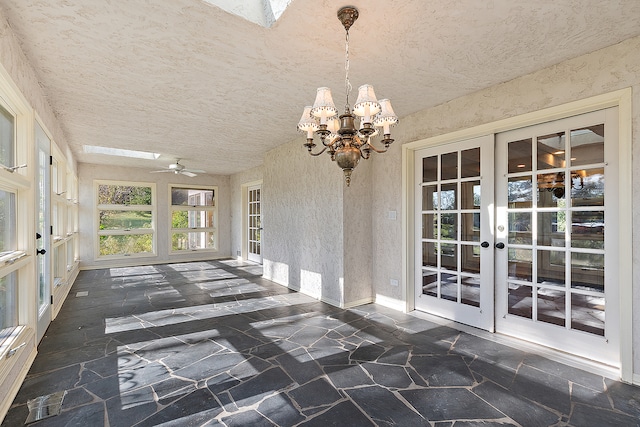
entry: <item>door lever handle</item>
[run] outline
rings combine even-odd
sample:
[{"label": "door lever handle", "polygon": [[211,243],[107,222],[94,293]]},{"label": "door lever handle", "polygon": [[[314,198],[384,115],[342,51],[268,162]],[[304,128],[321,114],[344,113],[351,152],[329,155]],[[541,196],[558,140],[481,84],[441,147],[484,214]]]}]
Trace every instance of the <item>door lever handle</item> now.
[{"label": "door lever handle", "polygon": [[36,252],[36,254],[40,254],[42,255],[46,254],[46,250],[44,249],[37,249]]}]

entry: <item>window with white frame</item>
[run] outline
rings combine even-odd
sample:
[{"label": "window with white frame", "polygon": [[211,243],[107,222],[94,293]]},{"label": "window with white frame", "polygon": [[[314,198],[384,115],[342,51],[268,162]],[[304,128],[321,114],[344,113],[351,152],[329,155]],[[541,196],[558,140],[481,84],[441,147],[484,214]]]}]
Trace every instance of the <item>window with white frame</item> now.
[{"label": "window with white frame", "polygon": [[95,186],[97,213],[97,235],[98,257],[149,256],[155,255],[155,184],[111,181],[96,181]]},{"label": "window with white frame", "polygon": [[[4,347],[20,325],[24,324],[27,320],[20,317],[21,308],[26,302],[20,292],[19,287],[20,283],[19,278],[20,272],[24,270],[25,262],[19,260],[27,255],[17,233],[28,225],[18,218],[17,211],[18,202],[26,200],[28,192],[21,190],[26,189],[24,181],[16,174],[3,172],[0,176],[0,350]],[[8,168],[15,166],[16,162],[16,115],[0,104],[0,164]]]},{"label": "window with white frame", "polygon": [[217,250],[217,214],[216,197],[217,187],[187,186],[170,186],[170,211],[171,225],[170,229],[171,239],[171,252],[206,250]]}]

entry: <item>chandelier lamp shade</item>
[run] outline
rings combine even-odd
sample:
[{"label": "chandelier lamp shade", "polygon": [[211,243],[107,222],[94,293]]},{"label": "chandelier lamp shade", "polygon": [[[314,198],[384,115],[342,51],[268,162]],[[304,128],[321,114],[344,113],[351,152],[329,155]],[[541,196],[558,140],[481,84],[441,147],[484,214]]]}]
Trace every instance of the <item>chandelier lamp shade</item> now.
[{"label": "chandelier lamp shade", "polygon": [[[379,153],[385,153],[393,141],[390,132],[390,126],[397,124],[398,120],[388,99],[377,99],[373,87],[366,83],[359,87],[357,99],[352,109],[349,103],[349,95],[351,88],[349,77],[349,29],[359,16],[358,10],[352,6],[345,6],[338,11],[337,15],[346,32],[345,67],[345,83],[346,101],[344,113],[340,115],[334,103],[330,87],[318,87],[314,104],[304,107],[303,113],[297,126],[298,130],[306,134],[306,141],[304,145],[312,156],[319,156],[326,151],[344,172],[346,186],[350,185],[352,172],[361,158],[368,159],[372,151]],[[372,138],[380,133],[379,129],[383,130],[380,142],[385,148],[375,148],[372,144]],[[316,136],[323,147],[319,152],[314,152]]]}]

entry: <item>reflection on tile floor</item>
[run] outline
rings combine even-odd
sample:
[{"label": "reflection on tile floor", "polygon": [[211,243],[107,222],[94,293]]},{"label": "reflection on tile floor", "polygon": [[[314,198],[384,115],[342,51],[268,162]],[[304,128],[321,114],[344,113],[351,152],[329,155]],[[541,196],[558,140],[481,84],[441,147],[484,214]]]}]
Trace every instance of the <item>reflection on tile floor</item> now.
[{"label": "reflection on tile floor", "polygon": [[[57,319],[52,323],[40,347],[40,351],[2,426],[22,426],[28,415],[27,400],[45,394],[67,390],[61,414],[32,424],[36,426],[322,426],[505,426],[640,426],[640,389],[376,305],[367,305],[349,310],[335,308],[260,278],[261,269],[230,260],[82,271]],[[87,297],[73,297],[84,290]]]}]

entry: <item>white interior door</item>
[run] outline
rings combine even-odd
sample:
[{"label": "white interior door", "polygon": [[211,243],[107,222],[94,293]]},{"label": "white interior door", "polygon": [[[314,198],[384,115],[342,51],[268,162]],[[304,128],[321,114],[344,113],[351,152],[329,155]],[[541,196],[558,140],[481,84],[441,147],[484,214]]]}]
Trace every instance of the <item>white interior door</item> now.
[{"label": "white interior door", "polygon": [[497,242],[504,248],[496,250],[496,327],[497,331],[615,366],[620,366],[619,315],[619,284],[617,267],[617,237],[619,230],[615,213],[618,202],[617,161],[618,156],[617,109],[612,108],[565,119],[498,134],[496,138],[496,168]]},{"label": "white interior door", "polygon": [[38,287],[37,298],[37,311],[38,315],[37,332],[38,343],[41,340],[51,321],[51,249],[50,245],[51,239],[51,224],[50,201],[51,190],[50,173],[50,147],[51,141],[39,124],[36,123],[37,169],[36,204],[36,246],[37,254],[36,258]]},{"label": "white interior door", "polygon": [[262,264],[262,253],[261,249],[262,227],[261,204],[261,185],[255,185],[247,188],[248,193],[247,202],[248,203],[247,210],[248,215],[247,222],[248,227],[247,232],[247,246],[248,260]]},{"label": "white interior door", "polygon": [[417,309],[481,328],[492,331],[494,327],[494,270],[492,229],[493,221],[493,176],[494,139],[492,135],[452,144],[424,149],[416,152],[416,221],[415,228],[421,234],[416,240],[416,270],[415,305]]}]

